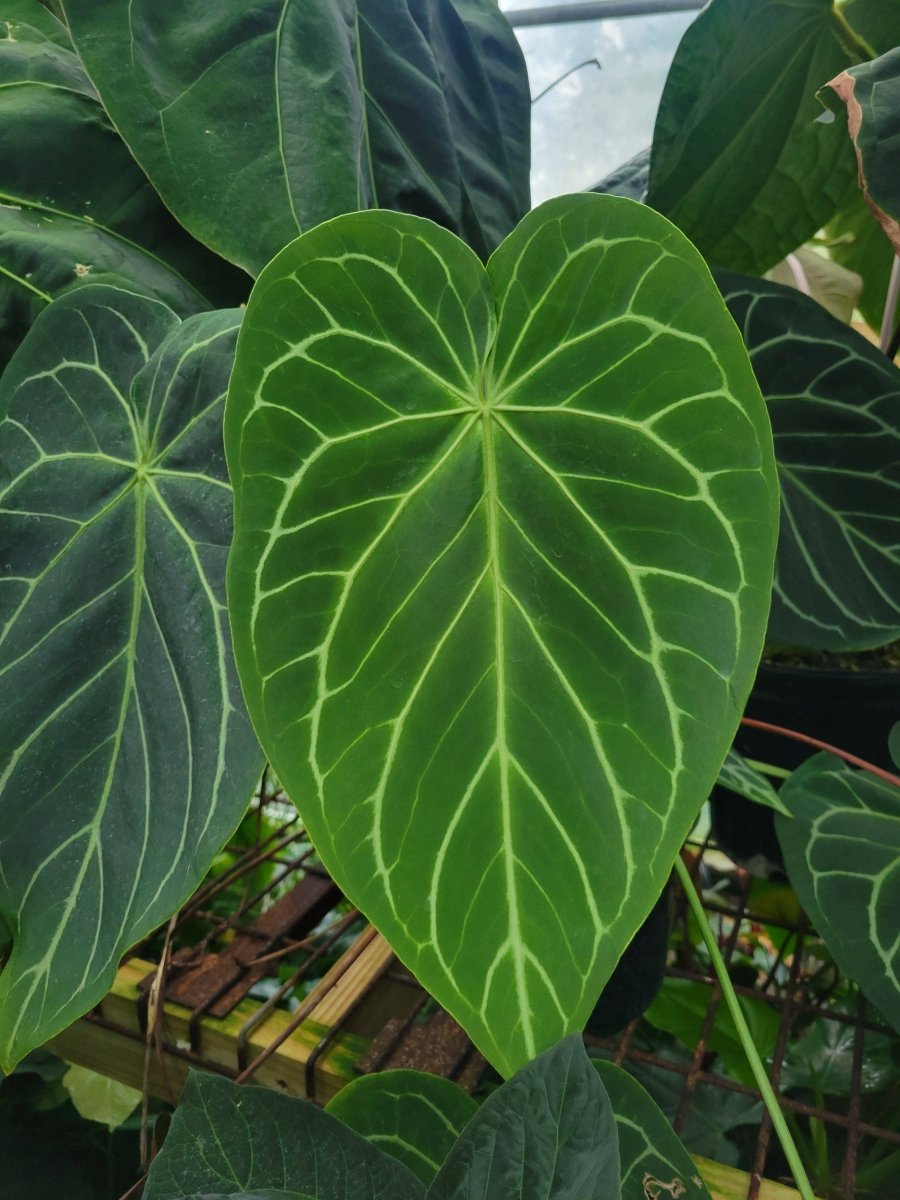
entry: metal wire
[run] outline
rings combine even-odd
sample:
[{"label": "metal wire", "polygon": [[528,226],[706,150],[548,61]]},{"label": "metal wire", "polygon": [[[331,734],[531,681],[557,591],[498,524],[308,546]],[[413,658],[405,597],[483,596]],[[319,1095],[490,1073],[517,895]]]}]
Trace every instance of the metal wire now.
[{"label": "metal wire", "polygon": [[[878,1139],[888,1146],[900,1146],[900,1132],[867,1121],[863,1103],[864,1039],[867,1033],[885,1033],[860,996],[853,1012],[825,1006],[813,989],[816,944],[805,919],[765,913],[754,908],[751,875],[735,868],[726,894],[707,894],[702,904],[718,929],[718,942],[726,962],[733,965],[738,950],[761,925],[784,932],[783,939],[770,941],[772,960],[753,985],[735,982],[736,993],[767,1005],[779,1018],[769,1075],[776,1092],[796,1024],[814,1019],[833,1022],[854,1032],[849,1096],[845,1106],[810,1103],[809,1097],[779,1096],[780,1107],[793,1118],[815,1121],[839,1134],[846,1149],[830,1194],[840,1200],[863,1200],[855,1182],[863,1139]],[[240,1080],[247,1079],[305,1019],[325,991],[336,985],[375,934],[358,913],[341,903],[320,926],[299,938],[286,934],[258,956],[250,955],[245,964],[247,971],[276,973],[283,962],[293,966],[288,978],[249,1016],[238,1033],[234,1066],[212,1061],[202,1054],[201,1019],[213,1003],[209,998],[192,1012],[190,1026],[195,1035],[190,1049],[161,1040],[160,1027],[147,1029],[148,996],[143,997],[141,1032],[127,1029],[96,1012],[88,1019],[131,1038],[155,1037],[156,1053],[167,1053],[199,1067]],[[371,1004],[373,1012],[385,1010],[383,987],[389,987],[396,1013],[358,1061],[357,1069],[366,1073],[399,1064],[411,1053],[416,1066],[454,1078],[471,1090],[485,1064],[471,1043],[440,1009],[428,1016],[435,1005],[413,976],[394,959],[386,961],[342,1019],[322,1034],[305,1064],[306,1094],[316,1100],[316,1064],[342,1033],[355,1034],[354,1021]],[[295,820],[286,820],[252,847],[232,847],[233,862],[224,874],[208,881],[178,915],[173,931],[197,935],[196,951],[170,961],[169,977],[236,935],[255,935],[256,914],[307,873],[321,874]],[[701,1033],[689,1063],[658,1054],[639,1036],[640,1018],[612,1038],[585,1037],[588,1045],[605,1051],[618,1065],[650,1067],[681,1083],[674,1126],[683,1129],[701,1087],[760,1100],[758,1089],[714,1071],[710,1043],[721,998],[718,984],[686,936],[675,960],[667,966],[667,977],[690,981],[709,990]],[[272,1041],[250,1059],[250,1036],[295,988],[312,984],[313,988]],[[757,1200],[767,1166],[778,1174],[769,1118],[762,1116],[752,1151],[747,1200]],[[690,871],[696,881],[708,876],[711,848],[705,843],[688,848]],[[243,897],[230,915],[213,913],[208,906],[230,886],[239,889],[245,883]],[[316,983],[318,963],[357,928],[359,934],[341,958]],[[264,886],[250,887],[254,871],[268,863],[272,875]],[[429,1023],[439,1022],[444,1039],[429,1050]],[[680,919],[687,934],[684,896],[680,895]],[[146,958],[150,941],[134,951]]]},{"label": "metal wire", "polygon": [[704,6],[705,0],[595,0],[591,2],[541,6],[536,8],[503,10],[512,27],[544,26],[627,17],[656,15],[699,10]]}]

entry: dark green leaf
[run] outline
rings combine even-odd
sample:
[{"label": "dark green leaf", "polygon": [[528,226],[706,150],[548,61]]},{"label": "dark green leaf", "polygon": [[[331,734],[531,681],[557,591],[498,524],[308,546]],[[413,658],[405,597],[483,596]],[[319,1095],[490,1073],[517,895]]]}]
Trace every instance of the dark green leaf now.
[{"label": "dark green leaf", "polygon": [[843,123],[816,121],[822,110],[814,95],[824,82],[853,62],[831,0],[712,0],[684,34],[668,76],[655,125],[647,202],[676,222],[712,262],[734,270],[760,274],[808,239],[833,215],[849,190],[855,167]]},{"label": "dark green leaf", "polygon": [[[738,1148],[727,1134],[745,1125],[758,1125],[764,1110],[761,1102],[742,1094],[724,1092],[720,1087],[698,1084],[693,1091],[687,1111],[680,1128],[680,1140],[691,1155],[701,1155],[735,1167],[739,1160]],[[669,1061],[682,1070],[630,1061],[627,1070],[646,1090],[670,1122],[676,1118],[684,1094],[686,1069],[691,1065],[693,1051],[676,1044],[653,1048],[659,1058]]]},{"label": "dark green leaf", "polygon": [[741,755],[730,748],[720,769],[717,781],[718,785],[750,800],[788,815],[787,811],[780,800],[777,792],[764,775],[752,768]]},{"label": "dark green leaf", "polygon": [[15,28],[14,40],[0,42],[0,337],[9,353],[47,301],[81,278],[112,271],[153,292],[183,315],[209,307],[209,300],[225,294],[234,301],[245,298],[244,277],[188,237],[164,207],[109,122],[75,53],[30,25]]},{"label": "dark green leaf", "polygon": [[261,0],[249,7],[243,0],[226,0],[211,7],[205,0],[186,0],[174,6],[149,0],[66,0],[66,12],[77,48],[116,126],[171,210],[195,237],[255,275],[273,254],[303,230],[340,212],[365,206],[370,200],[364,115],[356,76],[356,0]]},{"label": "dark green leaf", "polygon": [[623,196],[638,201],[643,201],[648,186],[650,155],[649,148],[638,154],[618,168],[591,189],[597,193]]},{"label": "dark green leaf", "polygon": [[185,1200],[226,1200],[226,1196],[230,1200],[319,1200],[318,1197],[299,1192],[268,1189],[262,1189],[251,1192],[204,1194],[202,1196],[186,1197]]},{"label": "dark green leaf", "polygon": [[[896,252],[900,254],[900,48],[896,48],[875,60],[844,71],[827,85],[847,108],[849,130],[857,156],[859,182],[866,202],[894,245]],[[826,98],[829,92],[823,89],[819,98]]]},{"label": "dark green leaf", "polygon": [[0,829],[0,909],[15,934],[14,949],[0,976],[0,1063],[5,1069],[91,1007],[110,986],[121,954],[187,899],[244,811],[260,768],[260,757],[234,678],[224,606],[224,569],[231,531],[231,499],[221,445],[222,407],[241,313],[203,313],[183,323],[160,302],[119,289],[87,285],[51,305],[37,320],[0,381],[0,536],[4,569],[0,582]]},{"label": "dark green leaf", "polygon": [[6,35],[0,42],[19,39],[22,25],[28,27],[27,36],[32,37],[35,32],[41,33],[52,42],[71,49],[71,39],[64,25],[38,0],[4,0],[0,6],[0,30],[5,29]]},{"label": "dark green leaf", "polygon": [[463,1128],[478,1110],[478,1104],[457,1085],[448,1079],[413,1070],[397,1070],[361,1077],[342,1089],[328,1104],[327,1111],[407,1166],[425,1183],[429,1183],[446,1159]]},{"label": "dark green leaf", "polygon": [[891,728],[888,741],[889,752],[893,762],[896,767],[900,768],[900,721],[897,721]]},{"label": "dark green leaf", "polygon": [[710,1200],[709,1192],[698,1175],[696,1166],[666,1117],[646,1090],[626,1071],[610,1063],[594,1058],[593,1065],[600,1075],[614,1114],[619,1142],[622,1200],[647,1200],[648,1196],[683,1196],[693,1200]]},{"label": "dark green leaf", "polygon": [[522,53],[508,23],[493,0],[359,0],[360,47],[373,172],[373,204],[425,216],[462,235],[479,254],[486,258],[530,207],[530,93]]},{"label": "dark green leaf", "polygon": [[373,212],[340,218],[296,241],[265,270],[249,302],[228,404],[227,444],[237,503],[236,541],[230,564],[230,610],[246,697],[275,771],[298,804],[319,853],[348,896],[368,914],[419,977],[505,1075],[585,1021],[622,951],[660,893],[679,848],[716,776],[754,674],[768,599],[775,516],[772,461],[763,407],[740,341],[695,249],[659,215],[628,200],[585,194],[549,202],[529,215],[484,268],[451,234],[412,217]]},{"label": "dark green leaf", "polygon": [[[663,986],[645,1015],[646,1019],[657,1028],[673,1034],[687,1047],[693,1048],[700,1038],[712,996],[711,988],[702,983],[671,976],[665,980]],[[754,1079],[734,1021],[726,1005],[720,1000],[716,1010],[713,1028],[707,1039],[708,1048],[720,1055],[728,1073],[734,1078],[752,1087]],[[765,1001],[742,996],[739,1000],[758,1052],[764,1060],[772,1054],[776,1042],[779,1024],[779,1014]]]},{"label": "dark green leaf", "polygon": [[900,636],[900,372],[866,340],[804,296],[773,283],[722,274],[718,279],[730,311],[741,329],[772,420],[781,486],[782,514],[769,637],[779,644],[834,650],[860,649],[882,645]]},{"label": "dark green leaf", "polygon": [[143,1200],[181,1200],[185,1197],[226,1197],[249,1199],[248,1194],[265,1198],[285,1192],[314,1200],[421,1200],[426,1190],[411,1171],[313,1104],[260,1088],[235,1085],[224,1078],[191,1072],[162,1149],[152,1164]]},{"label": "dark green leaf", "polygon": [[335,215],[372,205],[414,210],[471,237],[477,248],[491,249],[528,207],[528,103],[527,74],[512,32],[492,0],[302,0],[261,0],[249,9],[243,0],[229,0],[212,8],[203,0],[161,6],[153,0],[67,0],[67,12],[79,51],[118,129],[176,216],[204,243],[254,273],[296,235]]},{"label": "dark green leaf", "polygon": [[776,828],[791,881],[803,905],[836,962],[860,987],[896,1029],[900,1030],[900,938],[897,931],[900,908],[900,788],[869,773],[856,770],[831,754],[816,754],[795,771],[780,791],[793,819],[776,818]]},{"label": "dark green leaf", "polygon": [[544,1052],[488,1097],[463,1132],[427,1193],[427,1200],[609,1200],[620,1200],[620,1167],[615,1120],[604,1087],[586,1055],[580,1035],[573,1035]]}]

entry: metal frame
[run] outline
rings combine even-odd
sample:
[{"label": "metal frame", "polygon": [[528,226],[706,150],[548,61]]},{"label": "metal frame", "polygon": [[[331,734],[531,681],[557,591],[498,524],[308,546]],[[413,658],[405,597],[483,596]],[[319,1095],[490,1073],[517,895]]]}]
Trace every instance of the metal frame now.
[{"label": "metal frame", "polygon": [[504,14],[513,28],[553,25],[627,17],[657,15],[689,11],[697,11],[704,7],[705,0],[593,0],[589,2],[542,6],[529,9],[505,9]]}]

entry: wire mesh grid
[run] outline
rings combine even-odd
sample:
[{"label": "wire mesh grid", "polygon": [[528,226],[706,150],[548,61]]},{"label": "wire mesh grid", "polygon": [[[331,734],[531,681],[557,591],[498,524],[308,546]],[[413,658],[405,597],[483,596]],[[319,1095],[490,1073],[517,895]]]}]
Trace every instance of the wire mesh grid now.
[{"label": "wire mesh grid", "polygon": [[[276,790],[258,797],[255,834],[248,845],[230,844],[219,867],[165,930],[135,948],[133,955],[159,963],[141,987],[139,1032],[119,1027],[97,1010],[86,1019],[144,1041],[197,1067],[245,1081],[304,1023],[317,1003],[340,982],[377,935],[360,913],[344,900],[319,863],[302,827]],[[713,860],[719,880],[728,879],[726,890],[704,893],[704,906],[714,926],[726,962],[732,967],[741,945],[753,930],[782,931],[768,970],[750,984],[735,983],[737,995],[764,1002],[778,1017],[777,1036],[768,1069],[777,1092],[792,1034],[814,1017],[852,1030],[853,1044],[848,1095],[820,1103],[792,1095],[779,1097],[784,1112],[822,1130],[840,1131],[844,1159],[829,1188],[829,1200],[859,1200],[877,1194],[857,1185],[857,1162],[863,1146],[900,1147],[900,1131],[868,1120],[865,1112],[864,1047],[867,1034],[886,1034],[859,994],[851,1013],[823,1005],[821,993],[811,990],[817,940],[803,917],[791,921],[752,909],[753,875],[730,864],[722,871],[722,857],[709,842],[687,845],[684,852],[695,880],[703,880]],[[488,1067],[465,1034],[394,957],[386,956],[351,1004],[320,1034],[305,1063],[306,1095],[323,1103],[317,1092],[317,1065],[341,1034],[359,1028],[358,1016],[381,991],[377,1029],[353,1067],[358,1074],[409,1066],[452,1078],[472,1092]],[[688,980],[706,989],[706,1009],[698,1039],[687,1062],[658,1053],[641,1042],[642,1018],[636,1018],[612,1038],[585,1037],[589,1050],[628,1068],[649,1068],[665,1074],[680,1089],[672,1123],[682,1131],[700,1090],[708,1088],[760,1100],[759,1090],[715,1070],[716,1056],[710,1045],[723,996],[708,965],[691,957],[692,938],[685,936],[665,967],[667,978]],[[203,1024],[228,1013],[248,993],[260,1002],[237,1032],[233,1064],[214,1061],[204,1055]],[[763,1177],[777,1178],[785,1173],[768,1115],[762,1112],[753,1145],[746,1200],[757,1200]],[[159,996],[190,1008],[188,1043],[167,1041],[159,1019]],[[290,1018],[264,1047],[250,1049],[250,1035],[279,1006],[290,1010]],[[688,915],[684,895],[677,891],[676,918],[687,929]]]}]

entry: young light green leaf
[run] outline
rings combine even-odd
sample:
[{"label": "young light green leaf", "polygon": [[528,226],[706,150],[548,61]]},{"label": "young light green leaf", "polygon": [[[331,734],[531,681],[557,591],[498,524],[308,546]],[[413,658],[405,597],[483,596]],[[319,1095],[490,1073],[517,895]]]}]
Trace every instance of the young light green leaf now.
[{"label": "young light green leaf", "polygon": [[714,781],[753,679],[767,609],[776,516],[773,458],[763,406],[743,348],[699,255],[663,217],[628,200],[585,194],[552,201],[531,213],[484,267],[460,241],[426,221],[380,212],[341,217],[300,238],[265,270],[247,308],[227,409],[227,451],[236,493],[236,539],[230,563],[230,610],[245,696],[265,747],[331,873],[425,984],[506,1075],[585,1021],[622,951],[661,891],[682,841]]},{"label": "young light green leaf", "polygon": [[509,25],[492,0],[260,0],[249,13],[243,0],[226,0],[212,8],[203,0],[161,6],[153,0],[66,0],[66,10],[78,49],[118,129],[172,211],[200,240],[255,275],[289,240],[332,216],[370,206],[410,209],[470,236],[478,248],[492,249],[528,207],[529,95],[523,59]]},{"label": "young light green leaf", "polygon": [[134,1111],[141,1102],[142,1095],[140,1091],[82,1066],[74,1065],[67,1070],[62,1082],[77,1112],[87,1120],[94,1121],[104,1125],[111,1131],[119,1127]]},{"label": "young light green leaf", "polygon": [[752,768],[742,756],[730,748],[718,775],[717,784],[726,789],[754,802],[788,815],[788,811],[780,800],[777,792],[764,775]]},{"label": "young light green leaf", "polygon": [[780,791],[793,819],[776,818],[776,827],[792,886],[837,964],[853,979],[896,1029],[900,1031],[900,941],[897,918],[900,911],[900,788],[869,773],[856,770],[831,754],[816,754],[793,772]]},{"label": "young light green leaf", "polygon": [[413,1070],[396,1070],[365,1076],[342,1088],[326,1107],[333,1116],[403,1163],[427,1184],[431,1181],[449,1154],[457,1138],[479,1108],[474,1100],[451,1080]]},{"label": "young light green leaf", "polygon": [[803,246],[767,272],[765,278],[784,286],[792,287],[810,296],[835,318],[847,324],[851,323],[860,301],[864,281],[861,275],[843,266],[834,259],[823,254],[811,246]]},{"label": "young light green leaf", "polygon": [[782,514],[769,637],[779,644],[835,650],[860,649],[882,645],[900,635],[900,372],[874,346],[805,296],[765,281],[724,274],[717,277],[728,307],[743,334],[772,422],[781,487]]},{"label": "young light green leaf", "polygon": [[660,103],[654,132],[647,203],[669,216],[715,264],[759,275],[807,240],[833,215],[851,187],[854,165],[844,126],[815,121],[822,110],[814,95],[824,82],[861,57],[847,41],[831,0],[712,0],[687,30],[677,50]]},{"label": "young light green leaf", "polygon": [[248,803],[262,758],[241,702],[232,662],[224,603],[224,569],[231,532],[231,499],[221,444],[222,409],[240,316],[238,311],[201,314],[182,323],[165,304],[121,289],[90,285],[56,301],[38,318],[0,381],[0,535],[4,569],[0,583],[0,908],[14,935],[14,948],[0,975],[0,1065],[4,1070],[90,1008],[110,986],[121,954],[189,897]]},{"label": "young light green leaf", "polygon": [[580,1035],[574,1034],[539,1056],[488,1097],[460,1136],[449,1157],[428,1190],[426,1200],[610,1200],[620,1200],[620,1167],[615,1118],[603,1085],[586,1055]]},{"label": "young light green leaf", "polygon": [[686,1197],[690,1200],[711,1200],[709,1193],[687,1151],[666,1117],[646,1090],[622,1068],[598,1059],[590,1059],[600,1076],[614,1113],[619,1142],[622,1200],[647,1200],[648,1196]]},{"label": "young light green leaf", "polygon": [[[900,253],[900,123],[900,48],[895,48],[877,59],[841,73],[827,84],[847,110],[848,128],[857,156],[859,184],[868,205],[894,246],[895,252]],[[819,94],[823,100],[829,93],[824,89]]]},{"label": "young light green leaf", "polygon": [[162,1149],[153,1162],[144,1192],[145,1200],[181,1200],[186,1197],[228,1197],[238,1200],[273,1197],[283,1193],[313,1200],[422,1200],[426,1188],[405,1166],[313,1104],[258,1087],[239,1086],[221,1077],[191,1072]]}]

